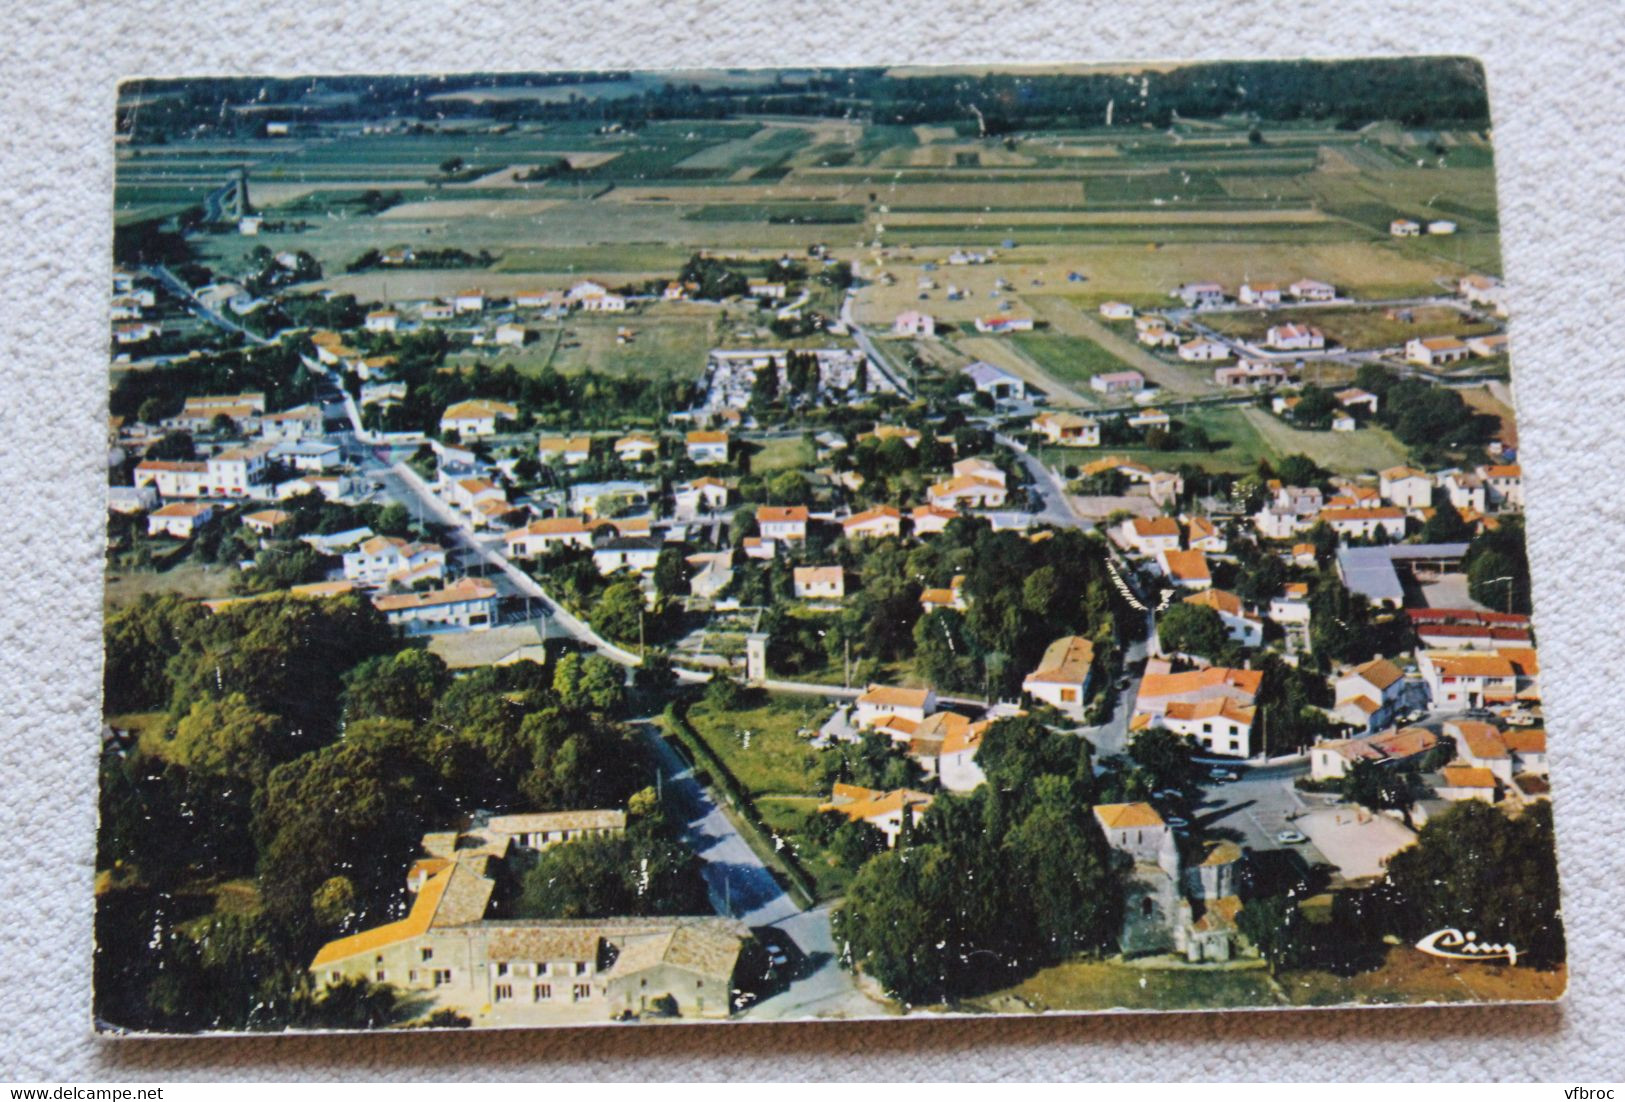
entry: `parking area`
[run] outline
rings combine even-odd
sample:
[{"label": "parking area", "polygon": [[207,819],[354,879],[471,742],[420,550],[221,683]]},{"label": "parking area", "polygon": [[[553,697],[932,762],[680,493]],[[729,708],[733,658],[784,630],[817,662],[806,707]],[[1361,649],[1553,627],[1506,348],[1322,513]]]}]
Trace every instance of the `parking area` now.
[{"label": "parking area", "polygon": [[1306,864],[1329,863],[1311,839],[1304,842],[1283,842],[1280,835],[1287,831],[1298,831],[1308,836],[1300,824],[1307,807],[1292,786],[1297,773],[1254,770],[1242,774],[1239,780],[1211,785],[1195,810],[1196,824],[1213,836],[1227,836],[1252,850],[1289,849],[1298,850]]}]

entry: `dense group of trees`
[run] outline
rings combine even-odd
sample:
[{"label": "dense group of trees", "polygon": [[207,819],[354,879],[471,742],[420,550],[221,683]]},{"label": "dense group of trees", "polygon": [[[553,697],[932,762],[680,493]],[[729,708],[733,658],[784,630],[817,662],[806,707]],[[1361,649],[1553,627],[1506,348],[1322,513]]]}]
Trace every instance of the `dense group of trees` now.
[{"label": "dense group of trees", "polygon": [[1122,868],[1111,852],[1091,813],[1095,795],[1090,746],[1086,740],[1053,732],[1029,716],[997,721],[986,734],[978,757],[989,782],[967,795],[940,795],[917,823],[907,824],[896,848],[864,862],[834,920],[835,936],[847,963],[859,966],[906,1003],[936,1003],[985,991],[1044,965],[1078,954],[1104,951],[1113,943],[1119,924]]},{"label": "dense group of trees", "polygon": [[[971,133],[1093,126],[1103,123],[1110,103],[1118,126],[1166,126],[1177,116],[1209,118],[1244,113],[1264,120],[1337,119],[1348,125],[1389,117],[1413,126],[1487,126],[1488,112],[1482,69],[1470,59],[1421,57],[1348,61],[1260,61],[1191,63],[1159,71],[898,75],[879,68],[778,72],[759,83],[627,82],[622,96],[493,97],[460,101],[458,112],[499,121],[589,121],[632,128],[661,119],[711,119],[750,115],[845,116],[867,109],[877,121],[896,124],[954,123]],[[395,116],[434,119],[441,111],[428,97],[462,88],[567,86],[575,83],[626,81],[627,73],[580,72],[491,76],[288,79],[199,78],[137,81],[126,87],[117,116],[118,131],[146,144],[191,133],[246,137],[261,134],[261,114],[227,110],[227,104],[279,105],[282,115],[307,123]]]},{"label": "dense group of trees", "polygon": [[[146,713],[137,742],[110,741],[103,757],[98,867],[111,879],[98,904],[98,1014],[117,1025],[148,1028],[271,1028],[323,1014],[304,981],[304,965],[322,940],[396,917],[401,876],[424,834],[476,809],[519,810],[623,806],[646,776],[636,742],[611,718],[625,696],[619,681],[578,666],[576,679],[532,663],[480,670],[454,680],[439,657],[403,644],[367,600],[352,596],[329,599],[269,598],[208,613],[194,602],[169,596],[144,599],[109,616],[106,627],[106,709],[109,714]],[[214,907],[211,894],[234,882],[249,882],[254,907]],[[647,850],[676,869],[670,848]]]},{"label": "dense group of trees", "polygon": [[279,344],[266,346],[243,346],[190,359],[183,365],[167,365],[119,374],[109,397],[110,414],[153,424],[181,412],[186,397],[194,395],[264,392],[268,411],[278,411],[312,401],[316,385],[292,346]]}]

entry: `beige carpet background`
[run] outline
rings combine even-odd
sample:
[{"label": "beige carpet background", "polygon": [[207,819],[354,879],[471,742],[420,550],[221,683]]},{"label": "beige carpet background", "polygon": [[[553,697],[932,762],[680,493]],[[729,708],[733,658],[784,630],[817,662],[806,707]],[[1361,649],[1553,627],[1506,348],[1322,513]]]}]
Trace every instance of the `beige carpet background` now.
[{"label": "beige carpet background", "polygon": [[[692,0],[434,4],[417,0],[284,0],[280,3],[42,0],[7,11],[0,204],[6,213],[0,305],[0,496],[8,523],[0,548],[0,839],[0,954],[4,964],[0,1077],[52,1080],[399,1078],[896,1078],[901,1079],[1164,1078],[1618,1079],[1625,1026],[1621,931],[1625,764],[1618,688],[1625,680],[1625,494],[1625,361],[1620,344],[1622,163],[1619,154],[1625,31],[1616,4],[1454,0],[1260,6],[1197,0],[1158,5],[867,2],[824,5]],[[98,712],[105,320],[110,231],[111,116],[116,77],[134,75],[965,62],[1387,54],[1476,53],[1488,66],[1501,182],[1506,269],[1516,292],[1516,369],[1574,979],[1563,1007],[1168,1016],[649,1029],[330,1039],[99,1041],[89,1034],[91,861]]]}]

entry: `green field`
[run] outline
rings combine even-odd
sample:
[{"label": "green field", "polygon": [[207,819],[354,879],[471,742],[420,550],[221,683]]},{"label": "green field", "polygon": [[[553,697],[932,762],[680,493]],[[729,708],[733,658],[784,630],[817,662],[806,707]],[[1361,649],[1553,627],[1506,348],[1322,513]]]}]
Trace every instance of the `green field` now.
[{"label": "green field", "polygon": [[700,737],[725,764],[752,797],[764,794],[806,796],[822,796],[824,786],[818,764],[818,752],[809,747],[801,730],[815,730],[830,711],[819,699],[802,697],[776,697],[757,707],[720,713],[703,701],[689,709],[688,720]]},{"label": "green field", "polygon": [[752,449],[750,464],[752,472],[757,473],[790,469],[810,470],[814,463],[814,455],[812,445],[802,436],[770,439],[749,444]]},{"label": "green field", "polygon": [[1384,308],[1322,308],[1273,310],[1265,314],[1212,314],[1204,323],[1229,336],[1261,340],[1269,326],[1292,322],[1320,328],[1329,340],[1350,349],[1375,349],[1401,345],[1411,338],[1451,335],[1463,337],[1492,332],[1497,328],[1496,324],[1472,320],[1451,307],[1419,307],[1409,310],[1413,320],[1406,322],[1390,315]]},{"label": "green field", "polygon": [[1404,463],[1407,450],[1384,429],[1368,426],[1351,433],[1304,431],[1287,425],[1274,415],[1254,407],[1226,406],[1173,412],[1174,421],[1200,425],[1219,448],[1206,452],[1168,451],[1111,445],[1096,449],[1043,448],[1039,451],[1045,462],[1058,469],[1081,465],[1105,455],[1118,455],[1156,469],[1171,470],[1186,463],[1212,473],[1242,474],[1255,471],[1261,458],[1273,462],[1290,454],[1305,454],[1325,468],[1339,474],[1361,474]]},{"label": "green field", "polygon": [[1010,341],[1024,354],[1035,362],[1046,372],[1064,383],[1083,386],[1095,375],[1127,370],[1130,366],[1096,343],[1085,338],[1047,331],[1012,334]]}]

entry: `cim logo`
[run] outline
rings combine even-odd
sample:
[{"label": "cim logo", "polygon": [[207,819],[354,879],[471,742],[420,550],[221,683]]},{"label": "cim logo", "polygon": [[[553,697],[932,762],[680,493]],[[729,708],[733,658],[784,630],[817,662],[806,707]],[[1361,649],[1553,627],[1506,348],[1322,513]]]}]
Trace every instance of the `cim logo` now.
[{"label": "cim logo", "polygon": [[1415,947],[1425,953],[1447,959],[1478,961],[1504,960],[1510,965],[1516,965],[1519,950],[1511,944],[1501,944],[1479,941],[1475,932],[1469,931],[1465,933],[1455,928],[1446,928],[1432,932],[1416,943]]}]

